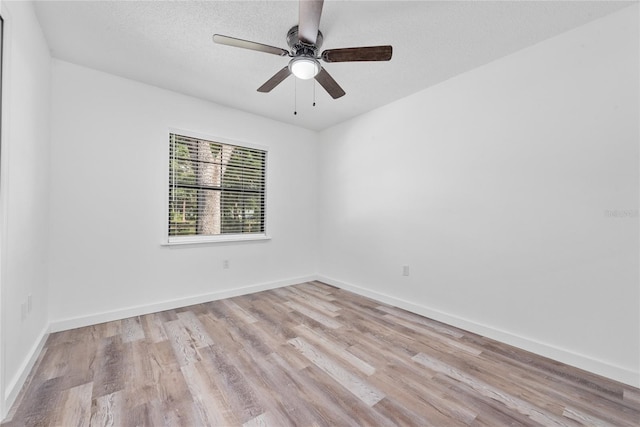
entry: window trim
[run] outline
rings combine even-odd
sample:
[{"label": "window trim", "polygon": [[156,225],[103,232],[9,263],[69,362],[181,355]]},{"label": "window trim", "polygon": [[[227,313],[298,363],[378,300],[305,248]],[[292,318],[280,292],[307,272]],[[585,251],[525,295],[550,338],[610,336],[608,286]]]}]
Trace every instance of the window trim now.
[{"label": "window trim", "polygon": [[[165,157],[166,161],[164,171],[165,176],[164,219],[164,231],[161,246],[190,245],[242,242],[261,241],[270,240],[271,236],[268,234],[269,226],[268,201],[268,166],[269,148],[266,146],[209,134],[191,131],[179,128],[168,127],[166,134],[165,142]],[[170,190],[169,173],[171,162],[169,150],[169,146],[166,142],[170,138],[170,134],[177,134],[192,138],[200,139],[209,141],[265,151],[265,179],[264,202],[264,233],[258,233],[207,235],[173,236],[169,236],[169,202]]]}]

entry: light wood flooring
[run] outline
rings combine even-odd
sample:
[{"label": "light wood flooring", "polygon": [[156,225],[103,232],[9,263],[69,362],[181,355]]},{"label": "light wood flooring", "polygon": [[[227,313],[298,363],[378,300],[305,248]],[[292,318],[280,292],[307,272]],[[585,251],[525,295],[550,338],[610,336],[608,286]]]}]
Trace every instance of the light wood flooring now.
[{"label": "light wood flooring", "polygon": [[395,426],[623,426],[640,426],[640,390],[519,350],[515,348],[318,282],[314,282],[56,333],[51,335],[5,426]]}]

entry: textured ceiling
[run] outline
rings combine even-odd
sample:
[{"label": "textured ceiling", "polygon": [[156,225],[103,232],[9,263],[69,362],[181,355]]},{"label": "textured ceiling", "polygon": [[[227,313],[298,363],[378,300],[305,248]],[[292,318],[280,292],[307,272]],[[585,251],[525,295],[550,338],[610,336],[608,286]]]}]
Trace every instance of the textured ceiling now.
[{"label": "textured ceiling", "polygon": [[[298,1],[36,1],[36,12],[53,57],[314,130],[321,130],[566,31],[626,6],[631,3],[607,1],[549,1],[533,2],[517,1],[475,2],[443,1],[330,1],[325,1],[320,27],[324,35],[323,49],[386,44],[394,46],[391,62],[367,63],[332,63],[325,67],[347,94],[338,100],[331,99],[318,84],[314,86],[317,106],[313,107],[314,83],[290,77],[268,94],[260,93],[255,90],[287,63],[288,58],[215,44],[211,36],[216,33],[286,48],[286,33],[298,20]],[[298,114],[293,114],[296,101]]]}]

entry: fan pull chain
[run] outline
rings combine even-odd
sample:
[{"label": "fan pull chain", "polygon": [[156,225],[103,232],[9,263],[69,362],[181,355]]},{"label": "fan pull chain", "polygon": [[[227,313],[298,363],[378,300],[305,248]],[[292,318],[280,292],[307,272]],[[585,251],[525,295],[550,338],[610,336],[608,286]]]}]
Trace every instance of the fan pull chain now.
[{"label": "fan pull chain", "polygon": [[297,78],[294,78],[294,115],[297,115]]},{"label": "fan pull chain", "polygon": [[317,106],[316,105],[316,82],[314,78],[313,85],[313,107]]}]

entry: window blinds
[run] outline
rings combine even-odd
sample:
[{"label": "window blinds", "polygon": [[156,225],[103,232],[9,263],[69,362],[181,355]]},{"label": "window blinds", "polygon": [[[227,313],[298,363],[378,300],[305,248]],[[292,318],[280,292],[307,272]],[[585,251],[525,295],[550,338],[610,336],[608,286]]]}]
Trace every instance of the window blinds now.
[{"label": "window blinds", "polygon": [[265,234],[265,185],[266,151],[257,149],[205,140],[171,133],[170,138],[169,205],[169,240],[173,236],[208,236],[238,234]]}]

